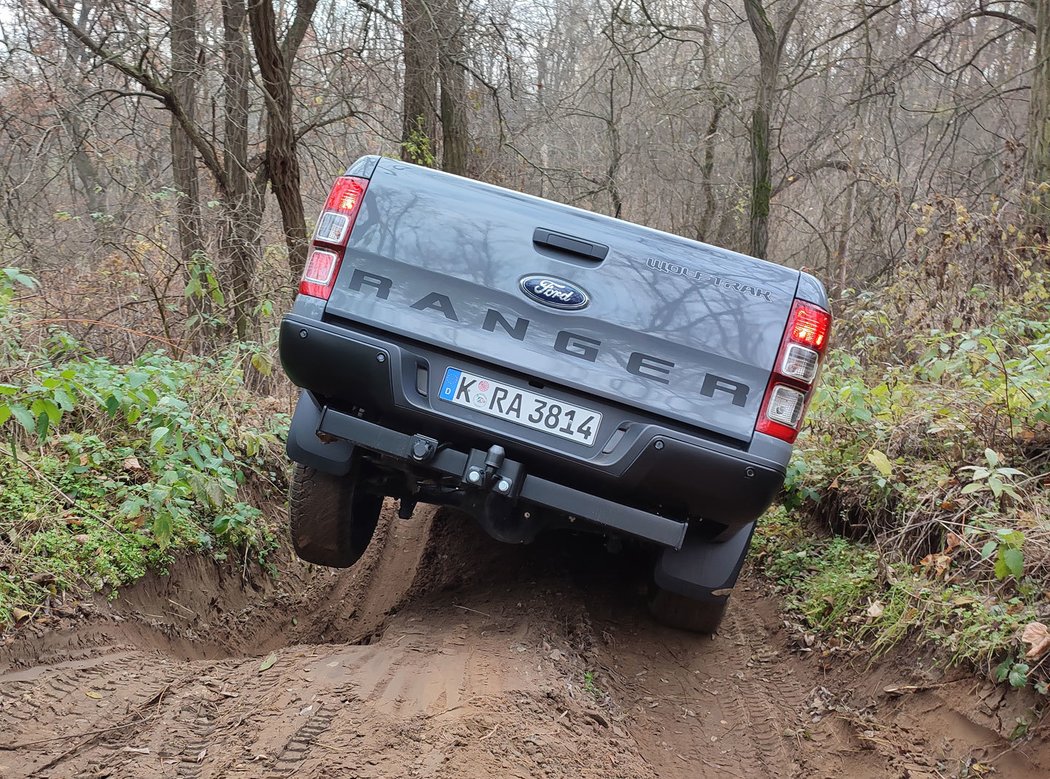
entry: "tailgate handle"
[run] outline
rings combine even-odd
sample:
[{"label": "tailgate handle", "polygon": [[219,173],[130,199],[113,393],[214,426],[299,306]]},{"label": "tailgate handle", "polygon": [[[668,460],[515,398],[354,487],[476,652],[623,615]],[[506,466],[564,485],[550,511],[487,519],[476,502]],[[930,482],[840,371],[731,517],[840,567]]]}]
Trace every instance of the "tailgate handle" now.
[{"label": "tailgate handle", "polygon": [[551,230],[542,228],[536,228],[533,235],[533,242],[539,245],[575,254],[594,261],[601,261],[605,259],[609,250],[609,246],[588,241],[572,236],[555,232]]}]

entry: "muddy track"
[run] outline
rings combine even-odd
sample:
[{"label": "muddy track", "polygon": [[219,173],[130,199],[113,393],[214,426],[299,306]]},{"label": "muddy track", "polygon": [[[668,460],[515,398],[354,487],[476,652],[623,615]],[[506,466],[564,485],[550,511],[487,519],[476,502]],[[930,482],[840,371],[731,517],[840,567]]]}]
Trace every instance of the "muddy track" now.
[{"label": "muddy track", "polygon": [[376,540],[356,568],[336,573],[283,560],[279,579],[190,560],[169,577],[145,581],[114,603],[88,606],[88,615],[61,626],[25,630],[0,651],[0,777],[683,777],[946,777],[990,769],[1010,778],[1050,776],[1050,747],[1037,722],[1020,741],[1006,739],[1028,702],[962,677],[955,681],[915,666],[914,656],[865,667],[804,651],[784,626],[778,603],[753,578],[742,583],[720,635],[709,639],[654,626],[642,609],[642,566],[628,554],[613,558],[587,539],[552,539],[528,548],[497,546],[454,513],[422,509],[407,523],[385,512]]}]

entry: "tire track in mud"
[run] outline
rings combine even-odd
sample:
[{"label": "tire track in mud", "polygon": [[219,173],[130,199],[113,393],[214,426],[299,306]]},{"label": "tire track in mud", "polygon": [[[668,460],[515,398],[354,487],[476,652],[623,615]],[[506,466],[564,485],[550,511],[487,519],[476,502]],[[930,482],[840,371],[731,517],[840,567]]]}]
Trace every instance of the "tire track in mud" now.
[{"label": "tire track in mud", "polygon": [[[267,779],[345,776],[363,779],[482,777],[550,777],[554,779],[687,779],[904,776],[897,760],[829,727],[814,744],[792,735],[806,731],[810,693],[817,684],[833,684],[793,654],[776,603],[745,579],[734,595],[722,632],[712,639],[654,625],[641,607],[637,587],[643,577],[627,573],[627,565],[568,542],[527,549],[492,545],[467,521],[424,510],[408,523],[394,519],[388,505],[382,534],[358,567],[340,574],[318,572],[296,602],[283,598],[267,606],[280,613],[254,615],[249,625],[253,638],[269,623],[274,632],[256,643],[254,655],[180,659],[185,644],[147,641],[140,651],[112,643],[92,647],[95,657],[64,660],[27,654],[20,661],[38,665],[0,675],[0,747],[0,777],[90,777]],[[209,646],[242,644],[244,636],[208,635]],[[212,626],[234,624],[202,615]]]},{"label": "tire track in mud", "polygon": [[794,750],[787,746],[785,731],[794,731],[800,721],[801,709],[808,690],[798,686],[797,680],[789,678],[782,663],[773,663],[781,652],[772,649],[767,626],[755,618],[745,590],[736,593],[733,597],[744,596],[730,615],[723,630],[724,639],[736,649],[727,656],[727,662],[741,669],[731,673],[724,688],[736,706],[737,721],[741,723],[743,734],[754,748],[743,755],[749,759],[753,770],[773,779],[798,776],[799,766]]},{"label": "tire track in mud", "polygon": [[629,732],[658,776],[708,779],[766,777],[776,779],[799,776],[799,763],[795,748],[783,734],[796,729],[809,687],[783,668],[785,659],[771,638],[766,623],[755,614],[766,605],[744,588],[741,582],[719,633],[712,637],[693,635],[654,624],[637,606],[618,616],[602,606],[595,616],[596,628],[605,639],[596,643],[596,662],[604,669],[618,704],[630,715]]},{"label": "tire track in mud", "polygon": [[292,736],[276,758],[272,776],[276,778],[291,775],[302,765],[310,750],[322,735],[327,731],[338,711],[332,706],[326,707],[322,705]]}]

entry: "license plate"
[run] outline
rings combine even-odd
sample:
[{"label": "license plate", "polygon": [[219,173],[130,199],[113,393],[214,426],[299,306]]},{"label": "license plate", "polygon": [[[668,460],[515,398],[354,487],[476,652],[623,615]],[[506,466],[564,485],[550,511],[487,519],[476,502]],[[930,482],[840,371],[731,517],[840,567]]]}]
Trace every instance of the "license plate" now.
[{"label": "license plate", "polygon": [[447,368],[438,396],[443,400],[528,427],[590,446],[594,444],[602,418],[600,413],[453,368]]}]

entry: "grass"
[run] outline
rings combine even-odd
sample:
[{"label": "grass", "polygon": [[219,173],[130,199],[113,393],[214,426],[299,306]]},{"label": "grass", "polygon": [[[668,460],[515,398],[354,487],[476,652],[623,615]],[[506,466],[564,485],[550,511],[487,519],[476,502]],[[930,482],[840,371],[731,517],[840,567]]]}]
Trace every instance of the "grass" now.
[{"label": "grass", "polygon": [[805,630],[841,646],[846,646],[878,655],[907,640],[917,641],[939,652],[949,664],[972,666],[1016,687],[1031,683],[1041,692],[1046,693],[1046,676],[1021,661],[1022,646],[1017,638],[1025,625],[1040,618],[1046,607],[1044,593],[1034,586],[1017,591],[992,588],[980,580],[943,581],[933,567],[888,560],[871,544],[815,531],[798,512],[775,506],[760,523],[753,542],[752,566],[773,582],[784,597],[788,610]]}]

